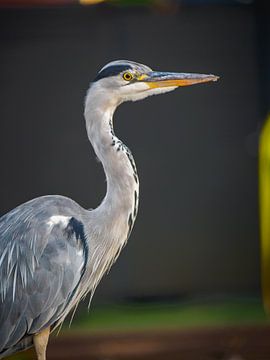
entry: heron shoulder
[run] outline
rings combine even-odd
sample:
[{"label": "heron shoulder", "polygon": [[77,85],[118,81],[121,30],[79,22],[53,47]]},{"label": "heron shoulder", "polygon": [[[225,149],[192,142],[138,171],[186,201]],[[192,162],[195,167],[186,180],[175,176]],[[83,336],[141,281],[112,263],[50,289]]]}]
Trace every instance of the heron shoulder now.
[{"label": "heron shoulder", "polygon": [[63,320],[67,314],[67,310],[77,299],[77,291],[85,271],[88,257],[88,250],[84,226],[80,216],[81,208],[77,204],[68,198],[55,196],[46,196],[29,201],[19,206],[0,218],[0,327],[0,352],[14,346],[18,341],[28,334],[32,334],[47,326]]}]

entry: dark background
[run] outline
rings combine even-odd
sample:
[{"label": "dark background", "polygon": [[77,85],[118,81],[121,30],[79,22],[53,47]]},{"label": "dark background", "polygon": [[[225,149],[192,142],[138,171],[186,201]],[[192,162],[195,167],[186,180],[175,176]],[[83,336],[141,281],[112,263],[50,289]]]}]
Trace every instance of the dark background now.
[{"label": "dark background", "polygon": [[133,151],[141,182],[141,196],[139,213],[136,224],[128,244],[110,273],[102,282],[95,297],[97,302],[118,301],[128,299],[168,298],[186,296],[235,296],[258,295],[260,286],[257,179],[257,146],[259,130],[265,118],[268,107],[269,71],[267,66],[269,57],[269,19],[262,2],[219,2],[199,6],[195,1],[163,11],[149,7],[121,7],[113,6],[0,9],[0,158],[1,164],[0,215],[17,205],[34,197],[47,194],[62,194],[72,198],[85,207],[96,207],[102,199],[106,190],[105,177],[86,136],[83,114],[83,100],[90,81],[104,64],[112,60],[124,58],[144,63],[157,70],[210,73],[221,76],[220,82],[178,89],[174,92],[135,103],[124,103],[115,114],[115,129],[117,134]]}]

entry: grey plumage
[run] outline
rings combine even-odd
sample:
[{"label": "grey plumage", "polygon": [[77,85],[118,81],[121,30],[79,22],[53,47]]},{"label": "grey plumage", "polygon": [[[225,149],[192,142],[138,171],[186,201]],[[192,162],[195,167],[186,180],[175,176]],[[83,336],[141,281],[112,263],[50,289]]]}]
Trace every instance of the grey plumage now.
[{"label": "grey plumage", "polygon": [[69,312],[78,305],[79,301],[89,293],[91,299],[96,288],[104,273],[108,271],[128,239],[137,216],[139,197],[139,182],[135,162],[129,149],[116,136],[113,129],[113,114],[118,105],[125,101],[142,99],[148,96],[173,90],[178,86],[216,80],[213,75],[197,75],[153,72],[149,67],[133,62],[120,60],[110,63],[101,69],[89,90],[86,99],[84,112],[88,136],[96,154],[103,166],[107,182],[107,190],[105,198],[97,209],[89,210],[83,209],[74,201],[62,196],[46,196],[37,198],[19,206],[0,218],[0,358],[30,347],[34,343],[39,360],[44,360],[49,331],[62,323]]},{"label": "grey plumage", "polygon": [[[70,303],[80,282],[87,259],[83,240],[78,236],[71,221],[73,213],[77,215],[76,221],[81,222],[84,210],[79,205],[67,198],[59,196],[45,196],[30,201],[21,205],[2,217],[0,221],[0,233],[1,237],[0,248],[0,293],[1,297],[0,306],[0,349],[5,354],[6,349],[10,350],[15,346],[20,348],[24,344],[17,344],[26,335],[32,335],[49,325],[57,323],[63,315],[64,311]],[[66,217],[67,222],[50,223],[51,215]]]}]

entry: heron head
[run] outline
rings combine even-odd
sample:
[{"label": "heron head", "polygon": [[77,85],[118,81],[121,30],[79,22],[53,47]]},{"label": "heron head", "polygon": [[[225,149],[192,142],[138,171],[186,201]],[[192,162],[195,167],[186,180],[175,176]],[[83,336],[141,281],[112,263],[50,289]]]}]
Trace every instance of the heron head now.
[{"label": "heron head", "polygon": [[118,104],[130,100],[134,101],[142,99],[152,95],[158,94],[174,90],[178,87],[191,85],[204,82],[215,81],[219,79],[216,75],[211,75],[188,73],[160,72],[154,71],[152,69],[145,65],[130,61],[124,60],[117,60],[109,63],[102,68],[97,75],[92,84],[92,86],[104,94],[104,92],[110,94],[110,99],[114,98]]}]

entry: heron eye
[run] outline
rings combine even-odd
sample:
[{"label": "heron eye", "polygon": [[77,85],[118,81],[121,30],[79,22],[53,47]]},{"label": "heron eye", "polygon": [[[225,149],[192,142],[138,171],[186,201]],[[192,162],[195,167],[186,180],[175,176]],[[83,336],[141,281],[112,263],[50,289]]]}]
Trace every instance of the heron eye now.
[{"label": "heron eye", "polygon": [[125,72],[123,75],[123,79],[127,81],[131,81],[133,79],[133,75],[129,72]]}]

